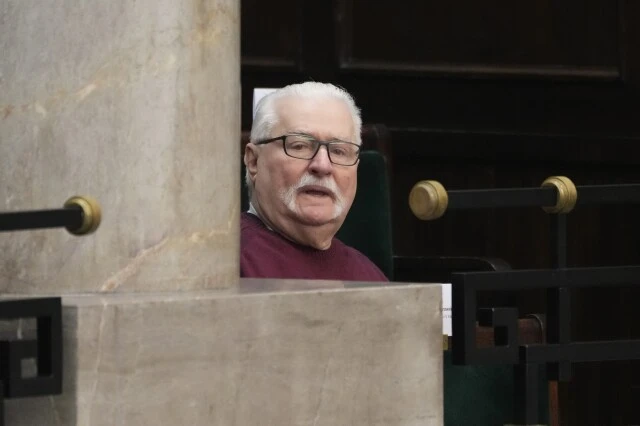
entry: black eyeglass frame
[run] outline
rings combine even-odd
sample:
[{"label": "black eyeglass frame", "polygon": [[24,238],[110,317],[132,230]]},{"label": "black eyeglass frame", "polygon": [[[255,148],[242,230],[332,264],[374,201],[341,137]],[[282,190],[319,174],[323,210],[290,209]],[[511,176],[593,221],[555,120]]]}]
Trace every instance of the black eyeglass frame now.
[{"label": "black eyeglass frame", "polygon": [[[283,149],[286,155],[292,158],[306,160],[312,160],[317,154],[322,146],[325,146],[327,151],[328,157],[332,164],[344,166],[352,166],[358,163],[361,150],[361,147],[355,143],[337,140],[326,142],[318,140],[307,135],[297,134],[288,134],[255,142],[254,145],[262,145],[281,140],[283,143]],[[286,145],[286,138],[296,136],[307,138],[308,140],[316,143],[316,149],[312,156],[308,158],[302,158],[294,156],[287,152]],[[355,161],[351,164],[345,164],[337,163],[332,160],[329,148],[332,144],[347,144],[355,146],[357,149]]]}]

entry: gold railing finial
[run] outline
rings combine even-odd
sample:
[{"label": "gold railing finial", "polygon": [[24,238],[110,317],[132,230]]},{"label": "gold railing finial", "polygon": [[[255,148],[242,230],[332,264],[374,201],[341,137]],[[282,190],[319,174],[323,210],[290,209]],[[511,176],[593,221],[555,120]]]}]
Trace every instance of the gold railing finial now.
[{"label": "gold railing finial", "polygon": [[82,210],[83,216],[82,222],[80,226],[73,229],[69,227],[66,227],[67,231],[75,235],[84,235],[92,233],[99,227],[101,220],[101,209],[99,203],[93,198],[86,196],[73,196],[66,201],[64,205],[65,208],[74,207],[78,207]]},{"label": "gold railing finial", "polygon": [[432,220],[440,218],[446,212],[448,204],[448,195],[444,187],[440,182],[433,180],[426,180],[416,183],[410,192],[409,197],[409,205],[414,215],[422,220]]},{"label": "gold railing finial", "polygon": [[576,187],[572,181],[568,177],[562,176],[550,176],[542,183],[541,187],[548,187],[552,186],[556,188],[557,192],[557,200],[555,206],[547,206],[543,207],[543,210],[548,213],[566,214],[572,211],[576,204],[578,195]]}]

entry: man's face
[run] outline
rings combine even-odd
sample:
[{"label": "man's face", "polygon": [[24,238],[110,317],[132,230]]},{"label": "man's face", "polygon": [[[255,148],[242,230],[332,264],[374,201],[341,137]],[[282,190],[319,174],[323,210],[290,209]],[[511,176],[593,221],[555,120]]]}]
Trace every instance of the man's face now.
[{"label": "man's face", "polygon": [[[305,225],[316,226],[334,222],[339,227],[342,223],[354,199],[357,183],[357,166],[344,166],[331,163],[325,147],[321,147],[313,159],[306,160],[289,157],[285,154],[281,140],[263,145],[258,162],[258,171],[255,177],[255,195],[262,211],[274,225],[287,217]],[[354,130],[352,119],[347,106],[340,100],[329,98],[312,100],[300,98],[286,98],[278,101],[276,108],[281,119],[272,131],[272,137],[294,133],[308,135],[322,141],[339,140],[353,142]]]}]

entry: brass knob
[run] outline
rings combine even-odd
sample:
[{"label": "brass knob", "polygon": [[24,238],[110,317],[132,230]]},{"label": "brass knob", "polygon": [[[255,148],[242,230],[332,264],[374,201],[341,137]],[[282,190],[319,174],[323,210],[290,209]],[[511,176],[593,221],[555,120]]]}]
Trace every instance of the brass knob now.
[{"label": "brass knob", "polygon": [[566,214],[572,211],[576,204],[578,195],[576,187],[570,179],[564,176],[550,176],[542,183],[541,187],[548,187],[552,186],[556,188],[557,192],[557,200],[555,205],[543,207],[543,210],[548,213]]},{"label": "brass knob", "polygon": [[409,204],[412,211],[415,216],[422,220],[433,220],[441,217],[446,211],[448,204],[448,195],[444,187],[438,181],[430,180],[421,181],[414,185],[409,195]]},{"label": "brass knob", "polygon": [[94,232],[99,227],[101,220],[101,210],[100,206],[96,200],[90,197],[84,196],[73,196],[66,201],[64,205],[65,208],[74,207],[78,207],[82,210],[83,216],[81,225],[78,227],[73,229],[69,227],[66,227],[67,231],[75,235],[85,235]]}]

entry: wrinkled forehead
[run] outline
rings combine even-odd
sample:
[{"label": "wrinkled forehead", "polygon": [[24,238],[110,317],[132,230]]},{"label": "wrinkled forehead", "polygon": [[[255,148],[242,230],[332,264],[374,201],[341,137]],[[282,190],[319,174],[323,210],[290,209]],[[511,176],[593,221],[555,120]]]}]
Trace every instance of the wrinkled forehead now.
[{"label": "wrinkled forehead", "polygon": [[337,139],[345,141],[355,142],[354,138],[355,128],[352,116],[348,107],[342,100],[330,97],[315,98],[287,97],[276,100],[275,107],[279,119],[272,132],[273,137],[289,133],[302,133],[311,135],[320,140],[332,140]]}]

